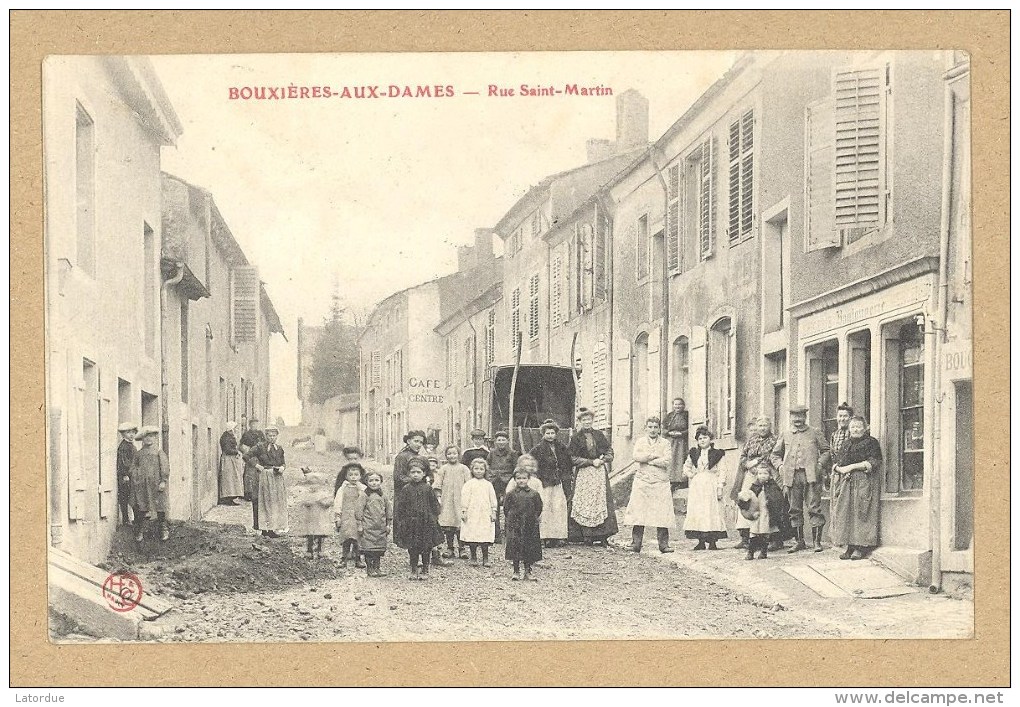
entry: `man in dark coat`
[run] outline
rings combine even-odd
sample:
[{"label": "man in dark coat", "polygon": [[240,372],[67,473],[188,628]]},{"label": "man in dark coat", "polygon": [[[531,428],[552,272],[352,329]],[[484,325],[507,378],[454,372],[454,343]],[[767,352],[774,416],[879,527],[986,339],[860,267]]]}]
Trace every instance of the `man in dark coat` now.
[{"label": "man in dark coat", "polygon": [[259,420],[253,417],[248,422],[248,429],[244,431],[239,442],[239,447],[244,459],[243,483],[245,494],[245,499],[251,501],[253,512],[253,528],[259,531],[258,504],[258,489],[259,473],[256,467],[256,463],[252,453],[258,446],[267,442],[264,434],[258,427]]},{"label": "man in dark coat", "polygon": [[790,428],[780,435],[770,456],[770,462],[779,473],[783,489],[790,503],[790,519],[796,539],[796,545],[787,551],[791,553],[806,549],[804,526],[810,524],[812,531],[812,542],[819,545],[825,521],[821,508],[822,483],[824,476],[831,471],[830,445],[821,432],[807,425],[806,419],[808,408],[802,405],[795,405],[790,408]]},{"label": "man in dark coat", "polygon": [[608,538],[616,534],[618,530],[615,508],[609,482],[609,471],[613,456],[613,451],[604,433],[593,428],[594,416],[590,410],[581,407],[578,416],[578,429],[571,438],[567,447],[575,470],[570,516],[568,520],[568,542],[602,543],[608,546]]},{"label": "man in dark coat", "polygon": [[496,493],[498,506],[495,531],[497,541],[501,540],[501,528],[500,513],[507,489],[514,477],[514,471],[520,454],[510,446],[509,433],[505,430],[499,430],[494,437],[494,448],[488,453],[487,458],[489,469],[488,479],[492,484]]},{"label": "man in dark coat", "polygon": [[130,525],[129,509],[131,504],[131,469],[137,449],[133,441],[138,433],[138,426],[133,423],[123,423],[117,429],[122,438],[117,449],[116,467],[118,491],[118,501],[121,517],[121,524]]}]

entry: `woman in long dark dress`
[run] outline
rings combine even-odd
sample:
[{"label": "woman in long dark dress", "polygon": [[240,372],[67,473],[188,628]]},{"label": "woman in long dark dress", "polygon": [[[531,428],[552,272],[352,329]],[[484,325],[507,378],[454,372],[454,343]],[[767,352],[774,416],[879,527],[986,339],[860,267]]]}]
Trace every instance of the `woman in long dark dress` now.
[{"label": "woman in long dark dress", "polygon": [[613,451],[607,438],[601,431],[593,429],[594,414],[589,410],[581,407],[578,416],[578,429],[571,438],[568,447],[575,469],[575,475],[570,517],[568,521],[568,540],[572,542],[601,543],[608,546],[608,539],[619,532],[615,506],[609,483],[609,466],[613,459]]},{"label": "woman in long dark dress", "polygon": [[880,443],[868,433],[866,420],[860,416],[853,416],[849,424],[850,439],[839,448],[833,471],[830,520],[830,536],[834,545],[847,547],[839,558],[855,560],[863,559],[878,545],[879,505],[881,487],[880,476],[883,458]]}]

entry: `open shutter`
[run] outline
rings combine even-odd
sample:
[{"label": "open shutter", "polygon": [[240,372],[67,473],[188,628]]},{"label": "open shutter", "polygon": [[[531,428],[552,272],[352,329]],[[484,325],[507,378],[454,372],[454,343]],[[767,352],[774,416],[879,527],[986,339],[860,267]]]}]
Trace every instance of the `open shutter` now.
[{"label": "open shutter", "polygon": [[689,342],[689,393],[688,406],[691,426],[707,423],[707,393],[706,389],[707,377],[707,330],[703,327],[693,326]]},{"label": "open shutter", "polygon": [[562,321],[563,261],[561,254],[557,253],[553,258],[551,265],[551,281],[550,324],[551,327],[556,327],[560,325]]},{"label": "open shutter", "polygon": [[740,202],[741,198],[740,189],[741,144],[740,135],[740,119],[730,124],[728,139],[729,165],[729,191],[728,234],[731,241],[738,239],[740,235]]},{"label": "open shutter", "polygon": [[681,268],[680,243],[680,165],[678,163],[671,166],[668,171],[667,190],[668,210],[667,208],[666,227],[667,264],[669,274],[678,274]]},{"label": "open shutter", "polygon": [[737,368],[737,349],[736,322],[732,319],[728,334],[729,337],[727,370],[729,387],[728,408],[728,430],[735,435],[737,431],[736,409],[737,411],[738,390],[737,388],[738,378],[736,374]]},{"label": "open shutter", "polygon": [[596,300],[603,301],[607,299],[608,287],[606,280],[606,259],[609,224],[605,218],[599,215],[596,207],[595,230],[594,267],[594,295]]},{"label": "open shutter", "polygon": [[379,388],[381,384],[381,352],[377,350],[372,352],[371,357],[371,388]]},{"label": "open shutter", "polygon": [[699,215],[699,228],[700,252],[702,259],[710,257],[714,251],[716,228],[716,195],[715,178],[717,151],[715,138],[711,137],[702,144],[700,160]]},{"label": "open shutter", "polygon": [[242,343],[257,343],[257,327],[260,299],[260,280],[256,267],[244,267],[236,267],[231,270],[231,322],[232,340],[233,344]]},{"label": "open shutter", "polygon": [[748,111],[741,119],[740,139],[741,143],[741,164],[740,191],[741,195],[740,204],[740,234],[743,236],[751,233],[754,213],[753,208],[753,130],[754,122],[753,111]]},{"label": "open shutter", "polygon": [[116,516],[115,480],[116,476],[116,452],[117,438],[115,418],[111,411],[112,405],[109,396],[104,392],[101,397],[99,404],[100,458],[99,459],[99,516],[102,520],[112,515]]},{"label": "open shutter", "polygon": [[596,346],[593,358],[592,391],[592,399],[594,418],[594,426],[598,429],[607,429],[609,425],[609,416],[608,403],[609,399],[608,388],[608,351],[605,342],[599,342]]},{"label": "open shutter", "polygon": [[580,230],[581,254],[581,305],[584,310],[592,309],[594,294],[594,232],[592,226],[588,224],[583,224]]},{"label": "open shutter", "polygon": [[76,360],[72,359],[68,363],[72,388],[71,403],[68,418],[68,433],[67,437],[68,453],[68,519],[73,520],[85,519],[87,486],[84,471],[84,441],[85,435],[84,424],[85,386],[80,359]]},{"label": "open shutter", "polygon": [[834,217],[835,225],[840,228],[877,227],[883,221],[884,191],[882,168],[882,118],[885,112],[886,70],[885,66],[837,71],[834,78],[835,114],[835,212]]},{"label": "open shutter", "polygon": [[614,344],[613,396],[612,394],[614,431],[618,434],[628,437],[632,437],[632,364],[631,343],[623,339],[617,339]]},{"label": "open shutter", "polygon": [[831,100],[827,99],[806,108],[806,155],[805,194],[806,206],[805,243],[804,247],[807,252],[841,245],[840,232],[835,228],[834,215],[833,158],[834,152],[833,140],[835,135],[833,124],[833,109]]}]

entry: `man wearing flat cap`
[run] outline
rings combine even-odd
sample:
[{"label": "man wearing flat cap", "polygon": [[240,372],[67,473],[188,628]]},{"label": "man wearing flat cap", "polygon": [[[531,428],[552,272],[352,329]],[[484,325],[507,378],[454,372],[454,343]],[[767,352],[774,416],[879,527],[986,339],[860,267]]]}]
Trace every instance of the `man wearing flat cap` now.
[{"label": "man wearing flat cap", "polygon": [[476,458],[488,458],[489,450],[485,445],[485,438],[486,434],[483,430],[476,428],[470,434],[472,446],[464,450],[462,454],[461,463],[470,469],[472,461]]},{"label": "man wearing flat cap", "polygon": [[137,449],[134,443],[138,430],[138,425],[132,422],[126,422],[118,425],[118,431],[121,437],[117,450],[116,465],[118,497],[117,498],[120,511],[122,525],[130,525],[130,520],[129,510],[131,502],[131,470]]},{"label": "man wearing flat cap", "polygon": [[813,544],[819,545],[825,520],[821,507],[822,484],[826,474],[831,468],[830,445],[821,432],[807,425],[807,406],[795,405],[790,408],[790,428],[779,435],[770,457],[771,464],[778,471],[782,486],[790,504],[790,519],[796,538],[796,545],[787,551],[791,553],[806,549],[805,526],[810,524]]}]

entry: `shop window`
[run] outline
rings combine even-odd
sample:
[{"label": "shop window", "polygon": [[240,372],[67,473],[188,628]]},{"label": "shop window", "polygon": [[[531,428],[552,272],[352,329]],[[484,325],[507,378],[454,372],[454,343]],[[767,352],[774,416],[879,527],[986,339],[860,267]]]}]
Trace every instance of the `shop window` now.
[{"label": "shop window", "polygon": [[885,447],[886,465],[885,490],[889,493],[919,493],[923,487],[924,475],[924,375],[924,333],[913,318],[890,324],[883,328],[885,401],[883,401],[886,430],[885,438],[881,440]]},{"label": "shop window", "polygon": [[837,426],[836,413],[839,402],[839,347],[837,341],[830,341],[807,349],[809,385],[808,414],[809,424],[821,430],[826,439],[830,439]]}]

